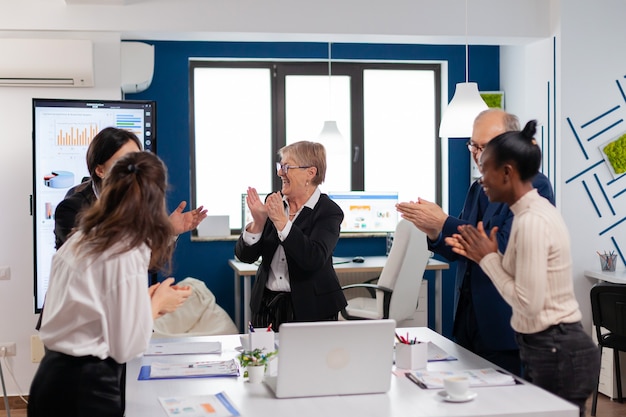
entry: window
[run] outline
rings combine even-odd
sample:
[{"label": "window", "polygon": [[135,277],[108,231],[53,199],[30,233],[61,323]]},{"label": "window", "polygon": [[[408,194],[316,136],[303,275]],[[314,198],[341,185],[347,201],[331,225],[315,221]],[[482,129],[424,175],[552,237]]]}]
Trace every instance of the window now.
[{"label": "window", "polygon": [[441,203],[441,176],[440,151],[436,127],[441,94],[440,65],[434,64],[332,62],[332,77],[328,76],[327,62],[258,62],[190,61],[192,125],[191,154],[192,201],[194,205],[205,205],[209,215],[230,215],[230,229],[237,234],[242,228],[241,194],[251,185],[263,194],[280,190],[280,180],[276,173],[277,150],[286,144],[302,140],[316,141],[325,120],[335,119],[343,137],[340,142],[324,143],[327,150],[328,166],[326,181],[319,187],[326,193],[351,191],[398,192],[400,201],[415,200],[417,196]]}]

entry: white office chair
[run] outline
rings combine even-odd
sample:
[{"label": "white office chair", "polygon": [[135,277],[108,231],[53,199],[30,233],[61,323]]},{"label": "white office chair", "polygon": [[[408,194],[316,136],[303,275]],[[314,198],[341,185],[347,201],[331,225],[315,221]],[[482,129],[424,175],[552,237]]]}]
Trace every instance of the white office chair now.
[{"label": "white office chair", "polygon": [[413,316],[416,309],[423,276],[429,257],[426,236],[409,221],[402,219],[398,224],[395,231],[393,243],[386,263],[376,284],[366,283],[347,285],[341,288],[345,290],[352,288],[366,288],[372,294],[372,298],[360,297],[349,299],[347,307],[341,312],[341,318],[348,320],[363,319],[394,319],[398,323]]}]

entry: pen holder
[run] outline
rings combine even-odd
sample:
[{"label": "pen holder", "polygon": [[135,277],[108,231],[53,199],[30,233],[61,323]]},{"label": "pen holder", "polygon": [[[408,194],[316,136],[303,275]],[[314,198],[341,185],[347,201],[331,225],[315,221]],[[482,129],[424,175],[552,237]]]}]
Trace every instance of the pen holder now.
[{"label": "pen holder", "polygon": [[414,344],[396,343],[395,348],[395,362],[397,368],[409,370],[420,369],[426,368],[427,364],[428,343],[422,342],[418,342]]},{"label": "pen holder", "polygon": [[615,254],[599,254],[601,266],[602,271],[615,271],[616,267],[617,255]]},{"label": "pen holder", "polygon": [[275,332],[262,330],[263,331],[256,331],[248,333],[249,345],[250,350],[259,349],[263,350],[265,352],[271,352],[275,350]]}]

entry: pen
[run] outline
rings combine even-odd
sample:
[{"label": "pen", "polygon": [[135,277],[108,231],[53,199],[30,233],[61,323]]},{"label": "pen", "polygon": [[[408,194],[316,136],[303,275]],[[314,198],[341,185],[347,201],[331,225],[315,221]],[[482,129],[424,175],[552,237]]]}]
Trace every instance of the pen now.
[{"label": "pen", "polygon": [[270,323],[267,328],[267,332],[271,332],[272,330],[272,323]]},{"label": "pen", "polygon": [[250,321],[249,324],[249,332],[255,332],[255,330],[252,324],[251,323]]}]

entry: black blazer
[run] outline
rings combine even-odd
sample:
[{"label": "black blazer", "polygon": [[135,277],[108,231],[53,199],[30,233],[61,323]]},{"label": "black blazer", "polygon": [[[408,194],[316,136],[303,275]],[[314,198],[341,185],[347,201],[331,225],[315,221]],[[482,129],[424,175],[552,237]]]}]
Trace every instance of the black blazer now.
[{"label": "black blazer", "polygon": [[275,252],[280,244],[284,247],[290,277],[291,293],[295,317],[296,321],[314,321],[324,319],[337,313],[347,305],[345,297],[332,264],[332,255],[339,238],[340,226],[343,219],[343,213],[340,207],[325,194],[321,194],[318,202],[313,209],[304,206],[293,224],[289,234],[282,243],[278,237],[277,231],[270,219],[267,220],[259,242],[249,246],[243,242],[243,233],[236,243],[235,254],[240,261],[252,264],[262,255],[262,262],[257,273],[252,291],[250,305],[252,312],[258,312],[263,294],[269,274],[270,265]]},{"label": "black blazer", "polygon": [[64,199],[57,206],[55,210],[55,224],[54,228],[55,240],[55,245],[57,250],[64,244],[72,230],[77,224],[77,220],[78,214],[86,208],[90,207],[97,200],[90,180],[79,185],[72,190],[68,191]]}]

